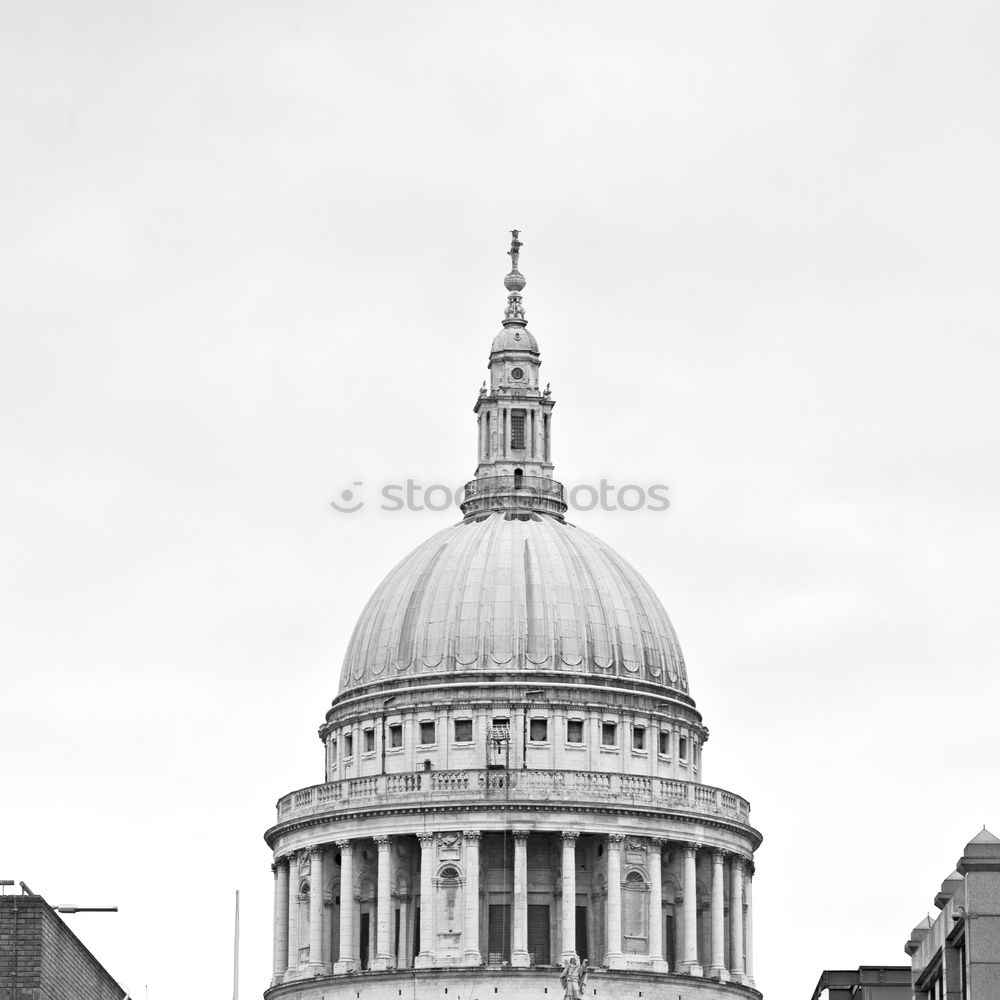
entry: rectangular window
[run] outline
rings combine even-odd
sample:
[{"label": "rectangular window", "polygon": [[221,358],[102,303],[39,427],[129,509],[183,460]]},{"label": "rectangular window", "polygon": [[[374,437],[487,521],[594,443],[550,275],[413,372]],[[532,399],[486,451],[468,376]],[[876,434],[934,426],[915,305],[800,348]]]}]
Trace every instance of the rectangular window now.
[{"label": "rectangular window", "polygon": [[602,746],[607,747],[613,747],[617,745],[616,739],[617,737],[616,731],[617,727],[615,723],[608,723],[606,722],[602,724]]},{"label": "rectangular window", "polygon": [[337,761],[337,740],[334,738],[330,738],[329,743],[330,760],[332,764]]},{"label": "rectangular window", "polygon": [[658,751],[660,755],[669,756],[670,752],[670,732],[660,731],[658,735]]},{"label": "rectangular window", "polygon": [[347,759],[353,756],[353,734],[345,734],[344,739],[344,754]]},{"label": "rectangular window", "polygon": [[682,736],[679,741],[679,756],[681,760],[686,760],[688,756],[688,739]]},{"label": "rectangular window", "polygon": [[364,753],[374,753],[375,749],[375,729],[367,729],[363,731],[364,749]]},{"label": "rectangular window", "polygon": [[511,449],[524,449],[525,445],[525,411],[513,410],[510,415],[511,433]]},{"label": "rectangular window", "polygon": [[456,719],[454,723],[454,739],[456,743],[471,743],[473,740],[473,724],[471,719]]},{"label": "rectangular window", "polygon": [[492,729],[491,738],[495,740],[510,741],[510,720],[506,717],[497,717],[492,719]]},{"label": "rectangular window", "polygon": [[543,718],[531,718],[530,723],[529,732],[530,740],[536,742],[544,742],[548,740],[547,731],[547,720]]},{"label": "rectangular window", "polygon": [[389,742],[391,748],[400,748],[403,744],[403,728],[401,724],[394,724],[389,726]]},{"label": "rectangular window", "polygon": [[574,744],[583,744],[583,720],[567,720],[567,743]]},{"label": "rectangular window", "polygon": [[634,750],[645,750],[645,741],[646,731],[644,727],[634,726],[633,729],[633,737],[632,746]]},{"label": "rectangular window", "polygon": [[435,741],[435,723],[432,721],[420,722],[420,742],[422,746],[434,745]]}]

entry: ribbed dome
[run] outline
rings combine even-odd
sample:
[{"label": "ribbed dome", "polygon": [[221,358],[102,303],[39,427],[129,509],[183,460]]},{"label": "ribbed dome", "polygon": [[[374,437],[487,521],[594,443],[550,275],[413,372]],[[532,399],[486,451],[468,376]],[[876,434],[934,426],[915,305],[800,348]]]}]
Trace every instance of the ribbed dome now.
[{"label": "ribbed dome", "polygon": [[346,654],[341,681],[341,692],[371,684],[420,675],[481,673],[596,675],[652,683],[686,694],[688,687],[682,652],[664,608],[645,580],[607,545],[581,529],[542,515],[523,521],[498,512],[482,520],[454,525],[431,537],[400,562],[377,589],[360,616]]}]

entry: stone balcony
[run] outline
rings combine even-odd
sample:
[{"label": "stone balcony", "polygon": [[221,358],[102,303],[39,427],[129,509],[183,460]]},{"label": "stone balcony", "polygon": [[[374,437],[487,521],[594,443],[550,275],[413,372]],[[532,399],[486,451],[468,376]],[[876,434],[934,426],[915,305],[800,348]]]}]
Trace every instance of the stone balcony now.
[{"label": "stone balcony", "polygon": [[515,511],[545,513],[556,517],[561,520],[567,509],[562,484],[550,478],[527,476],[492,476],[473,480],[465,484],[461,510],[467,519],[498,511]]},{"label": "stone balcony", "polygon": [[703,784],[664,778],[575,770],[521,770],[464,769],[456,770],[411,772],[352,778],[307,787],[282,796],[277,805],[278,823],[366,808],[389,808],[411,804],[432,804],[438,808],[450,805],[563,802],[581,805],[605,806],[609,804],[652,807],[674,812],[721,819],[749,826],[750,802],[731,792]]}]

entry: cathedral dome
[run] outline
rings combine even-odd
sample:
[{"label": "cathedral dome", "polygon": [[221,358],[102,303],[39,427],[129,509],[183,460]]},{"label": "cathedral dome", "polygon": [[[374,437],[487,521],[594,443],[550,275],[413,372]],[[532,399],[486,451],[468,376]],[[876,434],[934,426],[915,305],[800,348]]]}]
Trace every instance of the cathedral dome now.
[{"label": "cathedral dome", "polygon": [[537,513],[524,520],[499,511],[481,520],[463,522],[437,533],[404,558],[381,583],[360,616],[345,656],[340,693],[372,684],[460,674],[510,674],[522,679],[553,674],[659,686],[684,696],[689,688],[679,642],[662,604],[642,576],[606,544],[581,529]]}]

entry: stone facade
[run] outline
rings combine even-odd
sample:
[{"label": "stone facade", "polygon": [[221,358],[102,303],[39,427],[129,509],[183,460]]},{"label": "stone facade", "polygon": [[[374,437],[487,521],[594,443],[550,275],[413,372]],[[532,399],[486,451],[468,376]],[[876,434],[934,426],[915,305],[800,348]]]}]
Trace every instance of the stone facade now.
[{"label": "stone facade", "polygon": [[551,391],[540,388],[538,344],[526,328],[515,232],[506,315],[489,357],[490,378],[475,405],[479,428],[476,478],[467,486],[463,521],[428,540],[394,569],[366,605],[347,650],[339,692],[319,731],[325,754],[325,780],[280,798],[276,824],[264,835],[274,854],[274,954],[270,998],[476,998],[560,994],[559,969],[572,958],[588,960],[588,994],[694,1000],[753,996],[752,856],[762,839],[750,823],[748,802],[735,793],[703,784],[703,748],[709,734],[688,690],[686,667],[672,625],[646,581],[614,551],[566,521],[561,485],[551,478]]},{"label": "stone facade", "polygon": [[934,899],[937,916],[924,918],[913,930],[904,950],[911,958],[913,997],[917,1000],[992,1000],[1000,996],[1000,839],[985,828],[967,844],[954,872],[945,879]]},{"label": "stone facade", "polygon": [[0,1000],[124,1000],[125,992],[41,896],[33,895],[0,896]]}]

